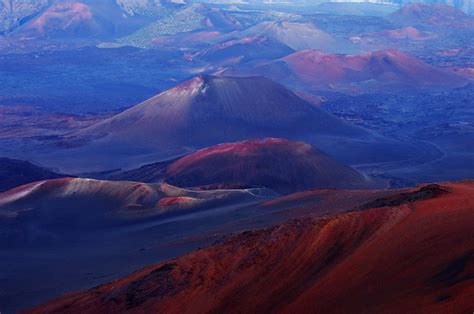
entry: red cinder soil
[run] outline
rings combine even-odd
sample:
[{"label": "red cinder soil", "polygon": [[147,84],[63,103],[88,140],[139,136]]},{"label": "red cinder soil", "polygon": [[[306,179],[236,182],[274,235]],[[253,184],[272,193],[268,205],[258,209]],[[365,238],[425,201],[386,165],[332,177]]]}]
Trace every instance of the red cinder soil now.
[{"label": "red cinder soil", "polygon": [[288,193],[305,190],[309,188],[327,188],[364,189],[382,187],[384,184],[365,176],[354,169],[339,162],[308,144],[275,138],[265,138],[231,143],[222,144],[199,150],[179,159],[168,166],[166,173],[165,180],[171,184],[182,187],[188,187],[212,185],[230,185],[260,187],[266,187],[280,193]]},{"label": "red cinder soil", "polygon": [[351,212],[321,220],[313,219],[294,220],[266,230],[243,233],[221,244],[146,268],[119,280],[82,292],[68,295],[31,310],[27,313],[105,313],[129,311],[135,313],[254,313],[271,312],[300,313],[304,312],[333,313],[470,313],[474,306],[474,181],[430,186],[377,200],[378,204],[399,204],[393,207],[383,207]]},{"label": "red cinder soil", "polygon": [[[367,52],[359,55],[343,55],[329,54],[313,50],[309,50],[297,52],[282,59],[280,62],[285,62],[297,76],[304,81],[317,86],[327,84],[327,85],[354,82],[362,82],[373,79],[380,82],[391,83],[396,82],[402,84],[413,84],[420,87],[433,86],[460,86],[465,83],[461,78],[434,67],[410,55],[406,54],[394,49],[371,52]],[[315,75],[315,73],[325,73],[325,75]],[[451,78],[446,81],[446,74]]]}]

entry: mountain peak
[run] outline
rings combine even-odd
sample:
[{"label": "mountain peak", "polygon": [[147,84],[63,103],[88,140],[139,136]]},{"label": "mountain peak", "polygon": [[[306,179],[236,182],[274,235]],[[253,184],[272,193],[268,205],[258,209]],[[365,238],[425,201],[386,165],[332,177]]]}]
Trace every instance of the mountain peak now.
[{"label": "mountain peak", "polygon": [[93,18],[93,13],[90,7],[84,3],[72,1],[67,1],[63,2],[57,2],[50,7],[37,18],[27,25],[26,29],[30,31],[34,31],[39,34],[46,35],[48,31],[63,31],[70,28],[77,27],[92,27],[92,25],[87,25]]},{"label": "mountain peak", "polygon": [[329,34],[317,28],[312,23],[302,23],[282,21],[271,21],[269,22],[263,22],[254,26],[243,32],[242,36],[253,37],[266,37],[276,41],[282,43],[295,50],[312,49],[321,49],[327,51],[337,50],[340,46],[335,39]]},{"label": "mountain peak", "polygon": [[465,28],[463,27],[474,27],[474,19],[460,10],[450,5],[444,4],[434,4],[412,3],[405,6],[388,16],[388,19],[392,22],[396,24],[408,26],[419,25],[425,25],[448,26]]},{"label": "mountain peak", "polygon": [[164,92],[156,97],[161,95],[174,96],[189,96],[189,97],[197,95],[200,92],[205,89],[206,84],[206,80],[208,80],[207,76],[203,75],[200,75],[182,83],[171,89]]},{"label": "mountain peak", "polygon": [[248,138],[271,136],[297,138],[303,134],[328,134],[348,136],[366,136],[366,131],[350,125],[303,100],[283,86],[265,77],[237,77],[202,75],[181,84],[119,114],[80,131],[74,136],[81,142],[107,137],[109,141],[130,145],[144,145],[163,149],[181,147],[202,147],[224,142],[236,141]]}]

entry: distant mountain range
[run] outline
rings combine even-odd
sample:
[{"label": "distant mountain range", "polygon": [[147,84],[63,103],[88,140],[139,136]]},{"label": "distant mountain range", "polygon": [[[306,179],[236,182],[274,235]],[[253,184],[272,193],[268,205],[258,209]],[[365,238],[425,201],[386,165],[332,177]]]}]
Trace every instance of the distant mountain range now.
[{"label": "distant mountain range", "polygon": [[[94,1],[90,0],[0,0],[0,48],[7,49],[18,47],[66,46],[101,45],[101,47],[132,46],[144,48],[159,46],[160,44],[177,42],[181,44],[191,41],[184,36],[200,32],[204,42],[219,42],[250,37],[265,37],[295,50],[308,49],[317,49],[333,52],[350,52],[351,44],[307,22],[267,21],[248,26],[230,11],[211,5],[200,3],[187,4],[179,0],[151,0],[147,1],[117,0]],[[404,2],[391,2],[390,10],[374,10],[373,2],[369,1],[371,7],[363,5],[353,7],[352,2],[365,3],[361,0],[345,2],[326,2],[314,11],[334,14],[357,15],[376,15],[385,16],[396,25],[405,26],[423,25],[440,26],[472,27],[473,19],[455,7],[472,14],[472,0],[468,2],[461,0],[455,3],[454,7],[441,3],[431,6],[423,4],[410,4],[390,15]]]},{"label": "distant mountain range", "polygon": [[[314,4],[331,2],[346,3],[360,3],[383,4],[388,4],[402,6],[412,3],[437,4],[447,4],[455,7],[461,10],[466,13],[470,14],[474,14],[474,0],[407,0],[332,0],[328,1],[298,0],[280,0],[276,1],[270,0],[253,0],[252,3],[262,3],[270,4],[274,3],[283,4],[285,3],[290,4]],[[241,3],[246,1],[238,0],[210,0],[208,1],[203,1],[201,2],[222,3]]]},{"label": "distant mountain range", "polygon": [[[167,7],[196,1],[172,0],[149,0],[145,1],[129,0],[103,0],[99,1],[87,0],[78,1],[66,0],[0,0],[0,35],[4,33],[8,33],[33,19],[43,12],[50,10],[54,6],[59,4],[69,6],[73,4],[82,4],[92,8],[97,7],[105,8],[105,13],[115,16],[117,12],[129,22],[138,17],[154,17],[161,16]],[[403,6],[412,3],[437,4],[447,4],[455,7],[470,15],[474,14],[474,0],[424,0],[420,1],[402,0],[333,0],[326,2],[393,4]],[[212,1],[199,1],[202,2],[223,3],[242,2],[231,0],[216,0]],[[313,3],[308,0],[288,0],[282,2],[293,3]],[[271,3],[274,1],[253,1],[252,2]],[[325,3],[323,0],[319,2]]]},{"label": "distant mountain range", "polygon": [[412,3],[436,4],[447,4],[455,7],[461,10],[466,13],[470,14],[474,14],[474,0],[424,0],[420,1],[404,0],[333,0],[329,2],[350,2],[359,3],[363,2],[368,3],[384,3],[395,4],[403,6]]}]

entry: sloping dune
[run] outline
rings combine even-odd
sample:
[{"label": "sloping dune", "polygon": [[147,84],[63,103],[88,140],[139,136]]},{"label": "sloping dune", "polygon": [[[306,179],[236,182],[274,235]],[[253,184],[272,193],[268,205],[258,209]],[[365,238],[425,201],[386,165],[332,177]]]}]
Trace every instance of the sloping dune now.
[{"label": "sloping dune", "polygon": [[59,222],[66,217],[72,223],[82,220],[88,224],[92,222],[93,224],[124,219],[136,219],[176,214],[196,209],[206,209],[216,205],[224,205],[230,202],[237,202],[254,199],[258,199],[259,189],[196,191],[187,190],[163,183],[151,184],[124,181],[118,182],[77,178],[67,178],[63,179],[54,179],[36,182],[13,189],[0,194],[0,218],[23,219],[32,219],[36,224],[46,220]]},{"label": "sloping dune", "polygon": [[468,182],[426,186],[373,202],[361,208],[378,206],[318,220],[296,220],[265,230],[245,233],[229,239],[218,245],[196,251],[185,256],[145,268],[122,279],[82,292],[69,295],[33,309],[28,313],[104,313],[128,311],[132,313],[156,312],[177,313],[255,313],[270,312],[299,313],[303,312],[334,313],[466,313],[472,312],[474,287],[474,198],[474,182]]}]

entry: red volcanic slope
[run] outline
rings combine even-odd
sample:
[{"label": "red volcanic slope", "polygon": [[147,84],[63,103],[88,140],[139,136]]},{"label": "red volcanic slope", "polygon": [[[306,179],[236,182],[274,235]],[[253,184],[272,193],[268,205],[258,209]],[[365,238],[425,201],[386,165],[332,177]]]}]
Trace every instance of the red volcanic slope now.
[{"label": "red volcanic slope", "polygon": [[389,15],[388,18],[391,22],[401,25],[405,25],[409,26],[416,25],[428,25],[441,26],[460,27],[465,28],[474,27],[474,19],[460,10],[450,5],[444,4],[433,4],[431,5],[419,3],[413,3],[407,5],[395,12]]},{"label": "red volcanic slope", "polygon": [[294,78],[305,83],[311,87],[330,89],[346,89],[355,86],[363,90],[381,84],[386,87],[423,88],[455,87],[461,86],[466,82],[462,78],[449,72],[438,69],[414,57],[396,50],[388,50],[364,53],[359,55],[344,55],[328,54],[314,50],[306,50],[295,53],[276,61],[262,65],[250,71],[264,73],[273,79],[285,81]]},{"label": "red volcanic slope", "polygon": [[31,310],[26,313],[107,313],[128,311],[132,313],[162,312],[173,313],[262,313],[270,312],[303,313],[470,313],[473,307],[474,279],[474,181],[430,186],[371,203],[380,206],[389,206],[351,212],[320,220],[314,219],[295,220],[263,231],[248,232],[229,239],[218,245],[196,251],[187,255],[145,268],[119,280],[85,291],[68,295]]},{"label": "red volcanic slope", "polygon": [[67,39],[104,38],[109,38],[123,35],[131,32],[149,22],[148,18],[144,16],[127,16],[117,3],[110,1],[99,1],[85,0],[81,1],[67,0],[62,1],[55,1],[45,10],[36,17],[18,29],[11,35],[15,38],[26,39],[52,39],[63,38]]},{"label": "red volcanic slope", "polygon": [[79,131],[76,135],[79,139],[97,139],[102,137],[106,141],[146,146],[158,145],[159,150],[169,146],[185,146],[200,147],[226,142],[264,136],[291,137],[309,133],[321,135],[327,134],[355,137],[367,134],[366,131],[350,125],[322,110],[304,101],[281,85],[263,77],[247,77],[243,78],[211,76],[199,76],[160,94],[109,119]]},{"label": "red volcanic slope", "polygon": [[187,187],[218,185],[265,187],[281,193],[289,193],[314,188],[329,188],[360,189],[375,188],[378,183],[363,175],[352,168],[336,161],[322,152],[303,142],[292,142],[284,139],[267,138],[258,140],[251,140],[240,142],[223,144],[200,150],[179,159],[168,166],[165,175],[165,181],[176,186]]},{"label": "red volcanic slope", "polygon": [[39,16],[25,26],[21,31],[31,35],[45,37],[49,37],[58,33],[71,31],[74,32],[89,32],[93,33],[97,31],[100,26],[95,22],[91,8],[87,5],[81,2],[66,1],[64,2],[58,2],[51,6]]}]

